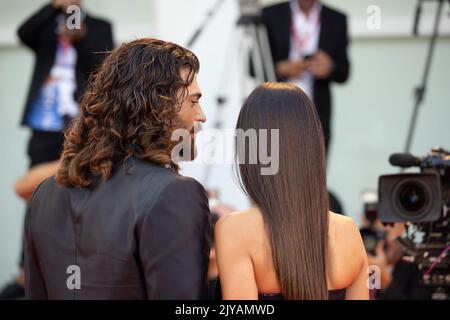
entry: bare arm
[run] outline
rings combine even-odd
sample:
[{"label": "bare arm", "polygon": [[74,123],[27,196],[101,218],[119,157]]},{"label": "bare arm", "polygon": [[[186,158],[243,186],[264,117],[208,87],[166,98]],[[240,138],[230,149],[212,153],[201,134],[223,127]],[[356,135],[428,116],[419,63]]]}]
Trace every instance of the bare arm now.
[{"label": "bare arm", "polygon": [[258,300],[258,291],[255,279],[252,260],[250,254],[246,249],[245,240],[245,232],[240,224],[235,220],[240,219],[232,215],[222,218],[216,225],[215,229],[216,251],[220,282],[221,282],[222,296],[224,300]]},{"label": "bare arm", "polygon": [[51,176],[56,174],[58,169],[60,165],[60,160],[47,163],[38,165],[34,167],[25,175],[17,180],[15,186],[15,191],[18,196],[25,200],[29,200],[34,190],[42,181]]},{"label": "bare arm", "polygon": [[368,267],[367,258],[365,258],[358,275],[355,281],[351,285],[351,286],[347,288],[346,296],[346,300],[369,300],[368,279]]},{"label": "bare arm", "polygon": [[359,271],[354,280],[352,284],[347,288],[346,295],[346,300],[369,300],[368,275],[368,261],[367,256],[361,236],[358,228],[356,224],[352,221],[349,232],[353,240],[352,243],[352,248],[354,252],[354,262],[360,264]]}]

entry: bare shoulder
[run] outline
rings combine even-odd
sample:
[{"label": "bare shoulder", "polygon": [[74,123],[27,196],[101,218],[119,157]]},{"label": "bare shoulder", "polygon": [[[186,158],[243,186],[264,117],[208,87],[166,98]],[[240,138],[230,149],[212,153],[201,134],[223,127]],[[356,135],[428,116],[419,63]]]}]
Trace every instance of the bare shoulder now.
[{"label": "bare shoulder", "polygon": [[355,252],[355,250],[360,250],[362,246],[362,241],[358,226],[355,221],[351,218],[343,215],[337,214],[330,212],[330,218],[329,222],[330,232],[329,237],[330,235],[331,240],[341,248],[345,248],[348,252]]},{"label": "bare shoulder", "polygon": [[336,236],[348,238],[359,238],[360,236],[358,225],[356,223],[352,218],[339,214],[334,213],[330,211],[329,217],[330,217],[329,224],[330,222],[330,227],[331,231],[335,233]]},{"label": "bare shoulder", "polygon": [[257,208],[251,208],[244,211],[239,211],[233,212],[219,219],[217,223],[215,228],[226,232],[229,231],[250,231],[247,229],[251,229],[257,224],[262,223],[262,217]]},{"label": "bare shoulder", "polygon": [[231,237],[238,241],[242,243],[248,239],[251,239],[253,234],[263,223],[262,217],[258,210],[259,209],[251,208],[244,211],[240,211],[234,212],[230,214],[219,219],[215,227],[215,232],[216,238],[221,237],[225,238],[230,239]]},{"label": "bare shoulder", "polygon": [[330,212],[329,227],[330,225],[329,234],[329,246],[333,254],[332,253],[334,263],[338,270],[344,270],[348,271],[349,279],[350,280],[359,273],[359,272],[364,265],[367,258],[366,254],[358,226],[352,218]]}]

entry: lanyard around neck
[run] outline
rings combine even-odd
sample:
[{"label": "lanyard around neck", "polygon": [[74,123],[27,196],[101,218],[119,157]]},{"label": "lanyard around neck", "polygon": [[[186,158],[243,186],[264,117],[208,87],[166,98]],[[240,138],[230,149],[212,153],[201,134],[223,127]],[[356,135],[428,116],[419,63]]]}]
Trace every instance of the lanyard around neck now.
[{"label": "lanyard around neck", "polygon": [[319,32],[319,28],[321,20],[320,17],[321,16],[320,11],[317,15],[317,17],[314,22],[314,27],[313,31],[309,30],[303,37],[299,35],[295,22],[295,16],[294,12],[292,12],[291,17],[291,36],[295,46],[299,49],[301,53],[303,53],[306,45],[311,39],[315,34]]}]

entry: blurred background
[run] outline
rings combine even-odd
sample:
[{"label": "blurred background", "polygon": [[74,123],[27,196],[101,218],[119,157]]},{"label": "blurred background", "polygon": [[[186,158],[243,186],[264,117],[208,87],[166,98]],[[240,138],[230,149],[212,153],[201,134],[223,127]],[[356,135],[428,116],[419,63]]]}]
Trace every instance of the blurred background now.
[{"label": "blurred background", "polygon": [[[414,100],[413,90],[420,83],[437,2],[429,1],[424,4],[418,37],[412,36],[416,0],[342,0],[338,1],[324,0],[323,3],[346,14],[349,20],[349,56],[351,63],[350,78],[344,85],[332,85],[333,103],[332,140],[328,156],[328,186],[340,200],[346,213],[361,223],[362,207],[360,196],[364,190],[376,189],[379,175],[399,171],[388,164],[389,154],[403,151]],[[34,59],[32,52],[20,44],[16,35],[18,26],[29,16],[49,1],[42,0],[0,0],[0,143],[2,152],[0,174],[0,285],[16,275],[20,249],[25,203],[14,194],[14,182],[27,171],[26,146],[31,131],[19,125],[31,76]],[[203,128],[211,128],[217,119],[218,104],[216,100],[219,95],[227,95],[228,102],[219,116],[224,128],[233,129],[242,101],[241,89],[237,80],[242,73],[236,61],[239,57],[236,35],[236,23],[239,13],[237,0],[224,0],[222,5],[191,49],[198,55],[201,63],[199,82],[203,92],[202,106],[209,120]],[[116,46],[125,41],[143,37],[155,37],[185,45],[216,1],[196,0],[130,0],[126,1],[86,0],[82,3],[90,14],[109,20],[113,26],[113,35]],[[445,6],[435,50],[425,99],[420,111],[411,151],[415,155],[425,155],[432,146],[439,145],[450,149],[450,30],[449,7]],[[249,204],[237,186],[231,165],[219,164],[208,168],[203,164],[196,162],[182,165],[182,174],[193,176],[212,190],[216,190],[221,201],[239,210],[247,208]],[[372,14],[373,4],[380,10],[380,28],[372,28],[367,23]],[[262,4],[267,5],[279,2],[265,0]],[[208,181],[204,180],[209,169]]]}]

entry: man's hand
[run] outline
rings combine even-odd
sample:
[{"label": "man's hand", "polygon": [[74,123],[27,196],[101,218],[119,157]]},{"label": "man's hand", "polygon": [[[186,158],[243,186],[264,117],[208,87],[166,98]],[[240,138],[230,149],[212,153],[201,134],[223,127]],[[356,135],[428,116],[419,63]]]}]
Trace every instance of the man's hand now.
[{"label": "man's hand", "polygon": [[328,78],[333,70],[334,66],[334,62],[328,54],[321,50],[320,50],[310,59],[309,63],[309,67],[308,70],[314,75],[316,79],[324,79]]},{"label": "man's hand", "polygon": [[285,60],[277,63],[276,67],[276,71],[279,77],[285,77],[289,79],[295,79],[297,78],[308,68],[309,64],[307,61],[303,60]]},{"label": "man's hand", "polygon": [[62,9],[63,7],[63,5],[65,1],[63,0],[52,0],[52,4],[55,9]]}]

